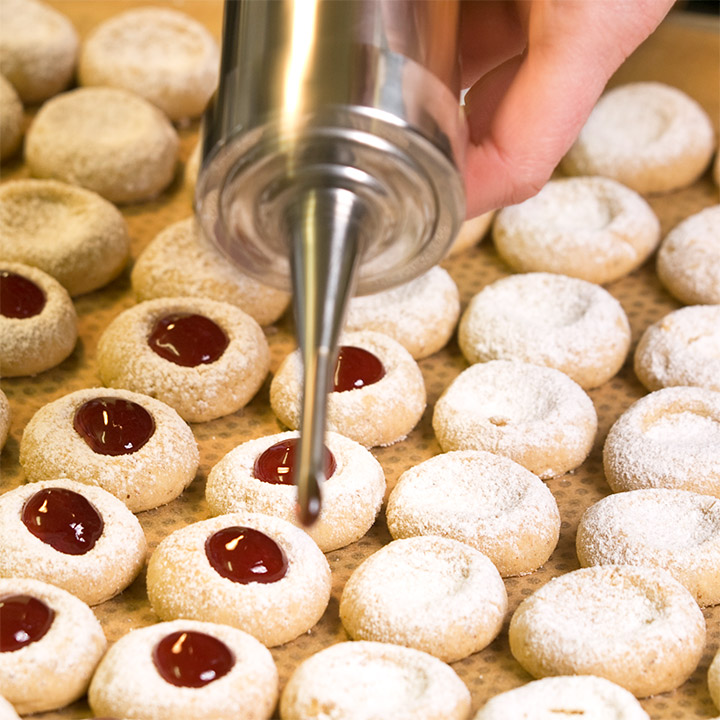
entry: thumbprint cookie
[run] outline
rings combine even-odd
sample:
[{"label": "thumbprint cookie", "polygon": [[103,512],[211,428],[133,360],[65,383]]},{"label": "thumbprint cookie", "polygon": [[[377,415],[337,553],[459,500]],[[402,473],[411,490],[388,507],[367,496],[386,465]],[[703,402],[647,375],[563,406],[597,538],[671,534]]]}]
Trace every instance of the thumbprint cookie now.
[{"label": "thumbprint cookie", "polygon": [[59,364],[71,354],[77,341],[77,317],[74,305],[68,293],[57,280],[41,270],[21,263],[0,261],[0,349],[0,376],[13,377],[33,375],[47,370]]},{"label": "thumbprint cookie", "polygon": [[29,481],[51,481],[59,477],[64,477],[108,491],[124,503],[133,513],[149,509],[166,503],[178,496],[193,480],[199,463],[199,452],[192,431],[173,409],[151,397],[123,390],[104,388],[92,388],[71,393],[40,408],[26,425],[20,444],[20,462]]},{"label": "thumbprint cookie", "polygon": [[[426,392],[422,373],[410,353],[395,340],[383,334],[371,331],[342,334],[334,373],[332,391],[328,394],[327,427],[367,447],[390,445],[405,438],[420,420],[426,405]],[[293,430],[299,428],[302,388],[302,358],[299,350],[295,350],[283,360],[272,382],[270,390],[270,405],[280,421]]]},{"label": "thumbprint cookie", "polygon": [[150,558],[147,573],[147,589],[152,608],[162,620],[183,618],[217,622],[238,628],[252,635],[269,647],[286,643],[312,628],[320,619],[328,605],[331,587],[330,570],[327,560],[313,540],[302,530],[281,519],[260,514],[234,513],[194,523],[174,532],[162,541]]},{"label": "thumbprint cookie", "polygon": [[123,503],[106,491],[63,478],[23,485],[0,496],[0,545],[3,549],[0,559],[0,577],[31,577],[63,588],[89,605],[99,604],[119,593],[133,581],[145,564],[146,540],[139,522]]},{"label": "thumbprint cookie", "polygon": [[41,581],[27,578],[0,578],[0,694],[10,702],[21,715],[57,709],[69,704],[81,697],[86,691],[97,665],[105,651],[107,643],[101,625],[88,605],[67,591]]},{"label": "thumbprint cookie", "polygon": [[668,192],[688,186],[700,177],[710,162],[715,145],[714,131],[709,116],[695,100],[677,88],[657,82],[637,82],[616,87],[606,92],[599,100],[561,164],[562,171],[572,175],[600,175],[613,178],[643,194]]},{"label": "thumbprint cookie", "polygon": [[92,680],[88,694],[89,702],[95,715],[160,720],[266,720],[270,717],[278,696],[278,674],[270,652],[253,637],[239,630],[221,624],[183,619],[133,630],[119,639],[102,659]]},{"label": "thumbprint cookie", "polygon": [[[248,441],[233,449],[212,468],[207,478],[206,495],[209,508],[214,515],[243,511],[276,516],[296,524],[297,490],[293,482],[298,440],[298,432],[286,432]],[[327,432],[325,443],[325,467],[326,479],[322,487],[322,509],[317,522],[306,530],[324,553],[350,544],[365,535],[375,521],[385,493],[385,478],[381,465],[365,447],[334,432]]]},{"label": "thumbprint cookie", "polygon": [[269,370],[269,350],[266,338],[256,321],[237,307],[228,303],[191,297],[150,299],[120,313],[108,326],[99,340],[97,356],[99,375],[105,385],[147,394],[169,404],[188,422],[204,422],[235,412],[246,405],[260,388]]},{"label": "thumbprint cookie", "polygon": [[393,541],[369,557],[352,573],[343,590],[340,602],[340,619],[352,639],[394,643],[429,653],[446,662],[453,662],[485,648],[499,633],[507,610],[507,593],[499,573],[488,557],[469,545],[447,538],[428,535]]}]

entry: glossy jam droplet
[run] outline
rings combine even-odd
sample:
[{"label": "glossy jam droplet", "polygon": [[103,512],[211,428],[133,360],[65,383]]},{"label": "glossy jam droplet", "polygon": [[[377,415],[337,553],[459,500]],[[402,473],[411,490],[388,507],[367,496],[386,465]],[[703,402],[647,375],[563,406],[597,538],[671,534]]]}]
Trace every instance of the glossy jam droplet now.
[{"label": "glossy jam droplet", "polygon": [[222,355],[229,343],[227,335],[215,322],[202,315],[177,313],[162,318],[157,321],[148,339],[148,343],[154,352],[165,359],[178,365],[190,367],[214,362]]},{"label": "glossy jam droplet", "polygon": [[17,650],[33,642],[40,640],[47,632],[52,624],[55,614],[53,610],[40,599],[26,595],[11,595],[0,598],[0,652],[8,652]]},{"label": "glossy jam droplet", "polygon": [[8,318],[16,318],[23,319],[38,315],[44,308],[46,301],[45,295],[41,288],[29,279],[21,275],[5,270],[0,270],[0,314]]},{"label": "glossy jam droplet", "polygon": [[93,505],[84,496],[65,488],[45,488],[32,495],[24,504],[21,516],[23,523],[33,535],[59,552],[71,555],[83,555],[92,549],[103,532],[104,525],[103,518]]},{"label": "glossy jam droplet", "polygon": [[[289,485],[294,484],[294,472],[297,452],[298,438],[290,438],[274,444],[257,457],[253,470],[254,477],[264,482]],[[325,446],[324,459],[325,478],[330,478],[336,470],[336,461],[330,450]]]},{"label": "glossy jam droplet", "polygon": [[361,348],[350,346],[341,346],[335,368],[333,392],[341,392],[361,388],[376,383],[385,376],[385,370],[380,360],[373,354]]},{"label": "glossy jam droplet", "polygon": [[98,454],[114,456],[133,453],[142,448],[155,432],[155,423],[149,412],[139,404],[121,398],[109,397],[99,397],[86,402],[76,410],[73,422],[74,428],[92,450]]},{"label": "glossy jam droplet", "polygon": [[282,579],[286,574],[288,563],[284,552],[275,541],[260,531],[246,527],[236,526],[222,529],[208,538],[205,545],[206,554],[211,565],[220,575],[235,582],[246,584],[253,582],[270,583]]},{"label": "glossy jam droplet", "polygon": [[169,683],[176,686],[197,688],[204,686],[228,673],[232,668],[235,662],[233,654],[225,644],[216,638],[201,632],[193,631],[178,631],[168,635],[159,642],[153,650],[153,662],[160,675]]}]

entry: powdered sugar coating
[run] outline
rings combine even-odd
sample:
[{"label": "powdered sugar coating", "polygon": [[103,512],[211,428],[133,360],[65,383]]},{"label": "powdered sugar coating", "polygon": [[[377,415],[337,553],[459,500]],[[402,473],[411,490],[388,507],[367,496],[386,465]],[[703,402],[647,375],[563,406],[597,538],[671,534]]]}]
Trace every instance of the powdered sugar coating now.
[{"label": "powdered sugar coating", "polygon": [[61,94],[44,104],[35,117],[27,133],[25,147],[26,161],[34,177],[51,178],[82,186],[99,194],[114,203],[143,202],[155,197],[170,183],[174,176],[179,142],[177,133],[163,113],[138,95],[118,88],[93,87],[78,89]]},{"label": "powdered sugar coating", "polygon": [[283,690],[280,705],[280,717],[284,720],[372,720],[376,718],[391,718],[395,720],[465,720],[470,710],[470,694],[462,681],[449,666],[427,653],[396,645],[366,641],[339,643],[317,652],[298,666]]},{"label": "powdered sugar coating", "polygon": [[606,92],[597,103],[573,145],[561,163],[562,170],[571,175],[600,175],[613,178],[643,194],[666,192],[687,186],[696,180],[709,164],[715,145],[713,126],[706,112],[696,101],[679,89],[658,82],[639,82],[620,86]]},{"label": "powdered sugar coating", "polygon": [[244,273],[209,243],[195,218],[189,218],[169,226],[153,239],[140,254],[133,267],[131,281],[134,293],[139,302],[161,297],[195,296],[233,304],[251,316],[262,326],[275,322],[287,308],[291,297],[288,293],[262,284]]},{"label": "powdered sugar coating", "polygon": [[618,685],[600,677],[586,675],[550,677],[534,681],[491,698],[472,719],[474,720],[553,720],[565,716],[580,716],[585,720],[650,720],[649,716],[633,695]]},{"label": "powdered sugar coating", "polygon": [[[89,605],[96,605],[118,594],[133,581],[144,565],[147,548],[145,537],[139,522],[123,503],[105,490],[63,478],[24,485],[0,496],[0,547],[4,548],[0,556],[0,577],[31,577],[63,588]],[[48,488],[60,488],[73,491],[88,500],[103,520],[103,530],[92,549],[83,554],[75,555],[60,552],[31,533],[21,519],[23,507],[28,500],[38,492]]]},{"label": "powdered sugar coating", "polygon": [[435,405],[432,423],[438,441],[444,452],[452,450],[484,450],[508,457],[544,479],[560,475],[577,467],[583,462],[591,450],[597,428],[597,415],[591,399],[573,380],[559,370],[516,361],[495,360],[474,365],[462,372],[448,387]]},{"label": "powdered sugar coating", "polygon": [[[95,716],[142,717],[151,720],[224,720],[266,720],[270,717],[278,696],[278,674],[271,653],[252,636],[235,628],[220,624],[183,619],[170,622],[163,622],[129,632],[115,643],[102,660],[93,678],[89,691],[89,701]],[[182,687],[170,684],[160,676],[153,661],[153,649],[164,638],[173,633],[188,631],[202,633],[221,640],[234,656],[234,664],[228,673],[199,688]]]},{"label": "powdered sugar coating", "polygon": [[203,25],[182,12],[169,8],[145,7],[123,12],[98,25],[84,42],[79,60],[78,75],[80,84],[87,86],[105,86],[120,87],[138,94],[158,107],[173,120],[177,121],[198,116],[202,113],[217,84],[219,64],[219,49],[213,37]]},{"label": "powdered sugar coating", "polygon": [[79,43],[78,36],[70,20],[64,15],[45,3],[34,0],[3,0],[3,20],[0,24],[0,71],[14,86],[24,103],[38,103],[63,90],[71,80],[75,66]]},{"label": "powdered sugar coating", "polygon": [[[334,474],[322,485],[322,506],[320,516],[312,526],[304,529],[325,553],[343,547],[361,538],[372,526],[380,509],[385,491],[385,479],[382,467],[369,451],[358,443],[333,432],[327,432],[325,441],[336,462]],[[290,431],[248,441],[232,450],[211,469],[206,483],[206,497],[209,509],[214,515],[242,511],[262,513],[278,517],[297,525],[297,489],[294,485],[274,484],[257,479],[254,473],[254,463],[263,452],[276,443],[299,436],[298,432]]]},{"label": "powdered sugar coating", "polygon": [[639,380],[651,391],[670,386],[699,386],[711,390],[720,391],[720,305],[689,306],[673,311],[647,328],[641,337],[634,354],[634,370]]},{"label": "powdered sugar coating", "polygon": [[[193,297],[176,297],[148,300],[120,313],[105,330],[98,343],[97,358],[99,374],[105,385],[122,388],[156,397],[174,408],[182,418],[190,422],[202,422],[220,417],[236,411],[248,403],[260,388],[269,369],[269,350],[266,338],[256,321],[237,307],[228,303]],[[180,366],[157,355],[147,343],[156,321],[175,313],[198,314],[212,320],[227,335],[229,342],[221,356],[213,362],[189,367]]]},{"label": "powdered sugar coating", "polygon": [[657,258],[657,273],[663,283],[670,292],[681,301],[689,305],[696,304],[720,304],[720,204],[707,208],[687,218],[670,231],[661,244]]},{"label": "powdered sugar coating", "polygon": [[582,566],[614,564],[638,565],[664,568],[689,590],[699,605],[706,606],[720,603],[720,501],[712,496],[696,494],[689,491],[663,488],[638,490],[611,495],[588,508],[582,516],[578,529],[576,543],[578,557]]},{"label": "powdered sugar coating", "polygon": [[[28,481],[48,481],[63,477],[104,489],[122,501],[133,513],[149,509],[166,503],[178,496],[194,479],[199,463],[199,452],[192,431],[174,410],[162,402],[147,396],[120,389],[90,388],[71,393],[40,408],[26,425],[20,445],[20,461]],[[93,451],[73,427],[74,414],[85,402],[99,397],[119,398],[139,404],[152,416],[155,426],[154,434],[143,447],[133,453],[113,456],[99,454]]]},{"label": "powdered sugar coating", "polygon": [[579,177],[551,180],[533,197],[519,204],[501,209],[493,226],[493,238],[497,251],[510,266],[519,271],[541,271],[559,273],[601,284],[611,282],[630,273],[644,262],[660,241],[660,223],[652,209],[640,195],[612,179],[601,177]]},{"label": "powdered sugar coating", "polygon": [[24,108],[12,84],[0,73],[0,161],[13,155],[20,145],[24,128]]},{"label": "powdered sugar coating", "polygon": [[17,274],[32,281],[45,294],[45,305],[39,314],[24,318],[10,318],[0,313],[0,376],[13,377],[34,375],[58,365],[72,353],[77,340],[77,314],[70,296],[58,281],[41,270],[22,263],[0,261],[0,270]]},{"label": "powdered sugar coating", "polygon": [[545,563],[557,545],[560,528],[560,515],[553,495],[540,479],[520,465],[507,458],[482,451],[469,450],[449,452],[432,458],[408,470],[401,475],[388,501],[386,515],[389,530],[394,539],[423,535],[439,535],[466,543],[488,556],[503,577],[525,574],[533,571]]},{"label": "powdered sugar coating", "polygon": [[427,652],[447,662],[456,661],[486,647],[500,631],[507,608],[507,593],[499,573],[487,556],[470,546],[448,538],[428,535],[393,541],[366,559],[352,574],[344,587],[340,602],[340,617],[345,628],[353,639],[389,642]]},{"label": "powdered sugar coating", "polygon": [[639,698],[675,689],[692,674],[703,652],[706,630],[703,614],[690,593],[664,570],[626,565],[605,565],[577,570],[555,578],[522,602],[512,617],[509,630],[510,649],[513,655],[528,672],[538,678],[552,675],[589,674],[603,677],[623,687]]},{"label": "powdered sugar coating", "polygon": [[458,333],[458,341],[463,354],[470,363],[485,362],[489,360],[518,360],[554,368],[563,372],[584,388],[598,387],[615,375],[623,364],[630,345],[630,325],[621,304],[600,286],[579,279],[550,273],[524,273],[503,278],[487,286],[472,298],[461,320]]},{"label": "powdered sugar coating", "polygon": [[0,254],[3,258],[28,264],[39,268],[54,277],[74,296],[100,288],[118,276],[129,258],[130,240],[126,223],[121,213],[112,204],[93,192],[58,181],[25,179],[7,182],[0,187]]},{"label": "powdered sugar coating", "polygon": [[683,489],[720,498],[720,393],[694,387],[672,387],[653,392],[637,401],[625,411],[610,429],[604,445],[603,462],[607,481],[614,491],[654,488]]},{"label": "powdered sugar coating", "polygon": [[85,693],[92,675],[106,648],[107,643],[101,625],[89,607],[67,591],[41,581],[27,578],[0,579],[0,599],[14,595],[28,595],[44,602],[55,614],[52,624],[43,637],[14,651],[0,653],[0,694],[12,703],[18,713],[22,715],[56,709],[71,703]]},{"label": "powdered sugar coating", "polygon": [[[327,560],[313,540],[302,530],[281,519],[260,514],[234,513],[194,523],[174,532],[162,541],[150,558],[147,573],[148,596],[153,609],[162,620],[187,618],[230,625],[249,633],[269,648],[294,639],[314,626],[323,614],[328,603],[331,589],[330,570]],[[205,550],[205,541],[218,530],[234,526],[251,527],[271,537],[285,553],[289,566],[284,577],[273,583],[237,583],[222,576],[210,565]]]},{"label": "powdered sugar coating", "polygon": [[720,709],[720,651],[718,651],[710,665],[708,672],[708,685],[710,693],[716,708]]},{"label": "powdered sugar coating", "polygon": [[[390,445],[405,438],[420,420],[426,405],[426,392],[422,374],[416,362],[404,347],[388,336],[370,331],[342,334],[339,344],[357,347],[368,351],[381,361],[386,374],[376,383],[344,392],[332,392],[328,393],[327,429],[337,432],[367,447]],[[299,424],[302,390],[302,362],[300,351],[296,350],[284,359],[273,379],[270,390],[270,405],[282,423],[295,430]]]},{"label": "powdered sugar coating", "polygon": [[460,312],[459,290],[448,272],[436,265],[426,273],[400,286],[372,295],[358,296],[351,299],[346,313],[345,326],[346,331],[358,331],[369,330],[387,334],[405,347],[416,360],[433,354],[446,345],[455,328]]}]

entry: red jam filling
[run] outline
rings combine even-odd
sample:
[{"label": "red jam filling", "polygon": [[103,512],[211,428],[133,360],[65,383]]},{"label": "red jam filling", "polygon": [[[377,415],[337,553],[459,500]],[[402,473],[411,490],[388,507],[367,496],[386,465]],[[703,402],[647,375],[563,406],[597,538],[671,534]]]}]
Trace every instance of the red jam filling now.
[{"label": "red jam filling", "polygon": [[[264,482],[275,484],[293,485],[298,442],[298,438],[289,438],[273,445],[264,451],[255,461],[253,471],[254,477]],[[330,478],[336,470],[336,461],[330,450],[325,446],[324,459],[325,478]]]},{"label": "red jam filling", "polygon": [[247,584],[252,582],[271,583],[282,579],[287,572],[288,564],[285,554],[275,541],[260,531],[246,527],[236,526],[222,529],[210,536],[205,544],[205,551],[211,565],[221,576],[238,583]]},{"label": "red jam filling", "polygon": [[46,303],[44,291],[28,278],[10,271],[2,270],[0,274],[0,314],[8,318],[22,319],[32,317],[41,313]]},{"label": "red jam filling", "polygon": [[335,368],[333,392],[342,392],[364,387],[376,383],[385,376],[385,370],[380,360],[373,354],[361,348],[350,346],[341,346]]},{"label": "red jam filling", "polygon": [[146,444],[155,431],[155,423],[149,412],[139,404],[124,399],[112,397],[99,397],[88,401],[78,408],[74,416],[73,427],[91,449],[98,454],[114,456],[134,453]]},{"label": "red jam filling", "polygon": [[157,321],[148,339],[148,344],[155,353],[166,360],[185,367],[191,367],[214,362],[223,354],[229,343],[227,335],[214,321],[202,315],[183,313],[176,313],[162,318]]},{"label": "red jam filling", "polygon": [[55,615],[54,611],[40,599],[26,595],[11,595],[0,598],[0,652],[6,652],[15,651],[31,643],[39,640],[47,633],[51,626]]},{"label": "red jam filling", "polygon": [[81,555],[90,551],[103,533],[104,523],[102,516],[86,498],[71,490],[64,488],[45,488],[32,495],[24,504],[21,515],[22,522],[33,535],[59,552],[71,555]]},{"label": "red jam filling", "polygon": [[235,660],[231,651],[221,640],[201,632],[187,630],[171,633],[164,638],[154,647],[152,656],[155,667],[163,679],[174,686],[197,688],[202,687],[227,674],[233,667]]}]

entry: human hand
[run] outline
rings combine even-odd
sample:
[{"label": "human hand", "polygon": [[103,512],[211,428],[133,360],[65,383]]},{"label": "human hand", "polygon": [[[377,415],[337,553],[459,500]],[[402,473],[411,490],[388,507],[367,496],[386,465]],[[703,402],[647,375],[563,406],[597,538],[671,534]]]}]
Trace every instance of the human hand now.
[{"label": "human hand", "polygon": [[460,39],[463,87],[470,87],[465,99],[469,130],[465,175],[468,217],[526,199],[540,190],[578,134],[611,75],[627,57],[657,26],[673,4],[673,0],[466,0],[462,3]]}]

